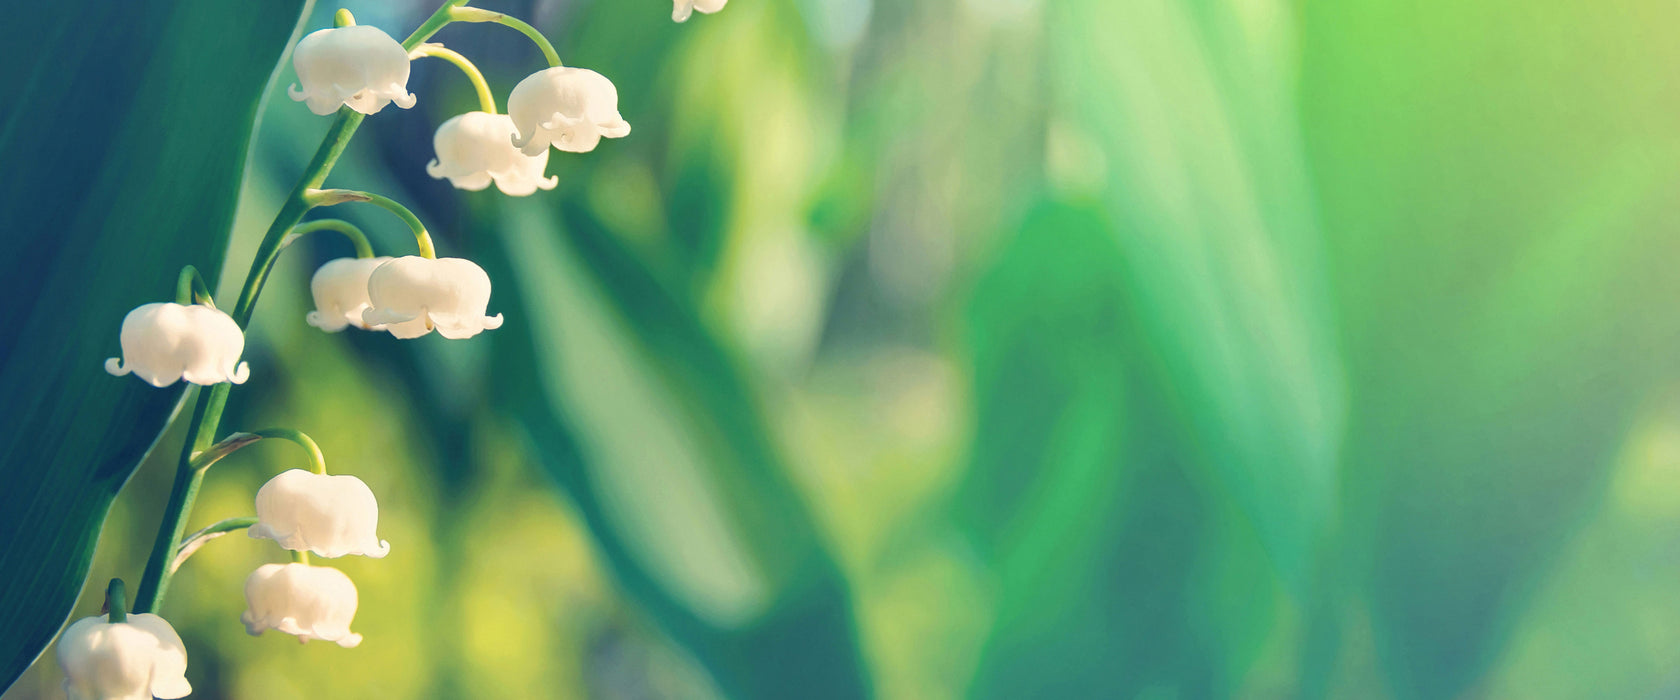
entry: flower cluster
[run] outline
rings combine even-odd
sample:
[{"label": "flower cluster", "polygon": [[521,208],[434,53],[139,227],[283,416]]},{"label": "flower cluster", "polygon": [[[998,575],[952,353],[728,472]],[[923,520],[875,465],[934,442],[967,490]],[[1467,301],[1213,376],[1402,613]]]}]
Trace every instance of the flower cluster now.
[{"label": "flower cluster", "polygon": [[[462,190],[481,191],[493,184],[505,196],[526,196],[557,187],[558,177],[545,175],[551,149],[569,153],[592,152],[604,138],[625,138],[632,128],[619,112],[616,86],[592,70],[561,66],[553,47],[532,27],[503,14],[464,7],[465,0],[451,0],[403,43],[339,10],[333,26],[303,36],[292,53],[297,80],[287,93],[317,115],[338,115],[341,135],[392,104],[407,110],[419,101],[407,88],[412,59],[438,57],[460,66],[478,92],[480,109],[456,115],[437,127],[428,174]],[[209,539],[245,527],[250,538],[268,539],[294,554],[292,563],[263,564],[245,579],[247,609],[240,619],[252,636],[269,630],[353,648],[363,639],[349,629],[359,603],[355,584],[338,569],[310,564],[310,557],[387,556],[391,547],[377,536],[378,503],[371,489],[355,476],[329,475],[315,441],[295,430],[237,432],[214,444],[190,437],[179,468],[198,474],[248,443],[277,436],[307,447],[312,469],[291,469],[272,478],[255,494],[255,517],[223,520],[182,541],[180,528],[190,514],[194,489],[189,487],[172,498],[140,588],[135,614],[128,614],[121,579],[111,581],[105,614],[81,619],[66,628],[56,651],[69,697],[79,700],[178,698],[189,694],[186,647],[167,621],[153,614],[171,573]],[[175,301],[142,304],[124,318],[119,336],[122,355],[105,362],[111,375],[133,375],[158,388],[181,381],[213,388],[201,402],[188,435],[214,429],[229,387],[249,379],[243,330],[276,252],[299,236],[318,230],[339,230],[357,245],[357,257],[331,260],[316,270],[309,285],[316,306],[304,320],[324,332],[338,332],[352,326],[411,340],[434,332],[447,339],[465,339],[502,326],[502,315],[488,315],[492,280],[472,260],[435,256],[429,235],[414,213],[386,197],[347,190],[323,190],[301,183],[269,231],[237,306],[230,313],[217,308],[205,283],[190,266],[182,270]],[[541,48],[550,65],[520,81],[507,97],[507,114],[500,114],[481,73],[463,56],[425,39],[450,22],[494,22],[520,30]],[[339,219],[301,223],[304,211],[350,202],[370,202],[396,213],[415,233],[419,255],[376,256],[361,230]],[[717,12],[727,0],[675,0],[673,19],[684,22],[693,11]],[[322,183],[337,154],[313,162],[300,182]]]},{"label": "flower cluster", "polygon": [[[353,476],[324,474],[324,464],[315,473],[295,468],[279,474],[259,489],[256,498],[256,522],[248,530],[249,537],[273,540],[286,550],[311,553],[325,558],[358,555],[381,558],[389,554],[389,544],[376,537],[378,507],[374,495],[365,483]],[[306,556],[291,564],[265,564],[248,576],[245,587],[248,609],[240,618],[250,634],[259,635],[270,628],[299,637],[300,642],[318,639],[334,642],[345,648],[357,646],[362,638],[348,629],[358,606],[357,590],[349,578],[335,568],[309,565]]]}]

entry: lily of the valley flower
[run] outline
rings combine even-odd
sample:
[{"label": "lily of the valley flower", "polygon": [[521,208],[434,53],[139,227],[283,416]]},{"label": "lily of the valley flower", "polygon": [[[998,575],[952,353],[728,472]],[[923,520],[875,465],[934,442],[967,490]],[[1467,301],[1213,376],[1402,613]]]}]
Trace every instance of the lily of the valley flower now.
[{"label": "lily of the valley flower", "polygon": [[410,69],[408,52],[394,39],[376,27],[359,25],[318,30],[301,39],[294,50],[293,62],[301,87],[295,83],[287,90],[292,99],[306,102],[310,110],[318,115],[332,115],[341,105],[366,115],[375,114],[392,102],[405,109],[413,107],[417,98],[406,89]]},{"label": "lily of the valley flower", "polygon": [[549,156],[546,147],[534,155],[526,155],[512,143],[516,133],[512,119],[505,115],[474,111],[453,117],[438,128],[434,140],[437,156],[426,168],[431,177],[441,179],[447,177],[455,188],[473,191],[484,190],[493,180],[500,191],[511,196],[527,196],[539,189],[548,190],[556,186],[558,177],[543,178]]},{"label": "lily of the valley flower", "polygon": [[70,700],[149,700],[153,697],[171,699],[184,697],[192,691],[185,677],[187,658],[183,642],[167,621],[153,614],[131,614],[122,622],[109,622],[106,615],[83,618],[72,624],[64,631],[56,650],[57,659],[65,674],[64,688]]},{"label": "lily of the valley flower", "polygon": [[468,260],[456,258],[431,259],[416,256],[394,258],[374,271],[368,285],[371,307],[363,313],[367,326],[388,331],[395,337],[405,339],[423,336],[435,329],[443,337],[453,339],[470,338],[485,330],[499,328],[503,322],[502,315],[486,316],[492,283],[482,268]]},{"label": "lily of the valley flower", "polygon": [[345,648],[355,647],[363,640],[361,635],[351,632],[349,628],[358,607],[358,594],[353,582],[344,574],[335,568],[294,563],[262,565],[247,578],[244,589],[249,609],[240,617],[249,634],[258,635],[270,629],[297,636],[300,643],[316,639],[333,642]]},{"label": "lily of the valley flower", "polygon": [[677,22],[685,22],[691,15],[692,11],[697,11],[708,14],[717,12],[725,6],[727,0],[675,0],[673,15],[673,20]]},{"label": "lily of the valley flower", "polygon": [[104,369],[117,377],[131,373],[154,386],[163,387],[182,379],[195,384],[210,385],[224,382],[243,383],[249,376],[248,364],[238,361],[244,346],[244,334],[235,321],[225,313],[207,306],[170,303],[151,303],[134,308],[124,319],[120,334],[123,358],[108,358]]},{"label": "lily of the valley flower", "polygon": [[512,142],[531,157],[543,152],[551,145],[564,152],[587,152],[594,149],[602,137],[615,138],[626,136],[632,129],[617,110],[617,89],[607,78],[591,70],[567,67],[553,67],[529,76],[515,87],[508,97],[508,112],[518,133]]},{"label": "lily of the valley flower", "polygon": [[312,277],[311,291],[317,309],[307,314],[306,323],[327,332],[338,332],[351,325],[365,329],[369,327],[363,322],[363,313],[370,305],[368,294],[368,281],[374,270],[392,258],[386,257],[369,258],[342,258],[329,261],[320,267]]},{"label": "lily of the valley flower", "polygon": [[257,521],[248,531],[249,537],[274,540],[287,550],[309,551],[323,557],[332,558],[353,554],[379,558],[388,555],[390,545],[377,537],[378,506],[375,496],[365,483],[355,476],[318,474],[293,468],[276,476],[259,489],[255,501]]}]

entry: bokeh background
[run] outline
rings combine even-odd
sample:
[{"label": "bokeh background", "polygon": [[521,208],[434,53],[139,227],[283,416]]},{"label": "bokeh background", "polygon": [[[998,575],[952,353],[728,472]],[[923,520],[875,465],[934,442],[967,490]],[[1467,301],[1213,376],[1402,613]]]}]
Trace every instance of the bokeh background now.
[{"label": "bokeh background", "polygon": [[[470,257],[489,270],[506,327],[467,341],[321,333],[303,324],[312,269],[349,247],[317,236],[283,254],[248,335],[252,382],[234,392],[225,426],[301,428],[319,440],[334,471],[358,474],[379,494],[389,558],[335,560],[361,589],[358,649],[243,633],[243,577],[283,552],[239,535],[211,542],[180,573],[163,611],[188,642],[194,697],[311,698],[1647,698],[1680,696],[1680,220],[1680,7],[1670,2],[1158,0],[734,0],[724,12],[674,25],[665,0],[480,1],[542,27],[567,62],[611,77],[634,133],[585,155],[553,154],[558,190],[522,199],[458,191],[425,175],[434,127],[475,102],[453,66],[421,59],[409,84],[420,105],[370,118],[327,183],[393,195],[427,220],[442,255]],[[285,68],[266,105],[220,288],[233,294],[268,221],[328,124],[281,94],[295,77]],[[137,579],[169,487],[179,425],[116,499],[75,618],[96,612],[109,577]],[[214,468],[189,528],[251,512],[251,494],[270,475],[302,463],[293,446],[263,443]],[[542,58],[506,27],[454,24],[435,38],[476,60],[500,98]],[[425,2],[347,2],[360,21],[402,36],[435,8]],[[380,210],[338,207],[389,254],[413,250],[406,228]],[[50,649],[4,700],[60,696]],[[335,4],[321,3],[310,28],[328,26]]]}]

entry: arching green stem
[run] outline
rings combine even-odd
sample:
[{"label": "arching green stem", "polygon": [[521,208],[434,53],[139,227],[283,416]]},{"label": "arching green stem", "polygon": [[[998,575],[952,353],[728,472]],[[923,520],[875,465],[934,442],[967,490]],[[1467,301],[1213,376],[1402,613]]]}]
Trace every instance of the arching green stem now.
[{"label": "arching green stem", "polygon": [[562,64],[556,51],[548,39],[528,23],[502,13],[476,8],[452,8],[450,18],[455,21],[479,23],[486,22],[501,24],[520,31],[536,44],[542,52],[550,67],[560,67]]},{"label": "arching green stem", "polygon": [[183,305],[197,303],[201,303],[215,309],[214,300],[203,278],[193,265],[186,265],[181,270],[178,277],[176,296],[176,302]]},{"label": "arching green stem", "polygon": [[121,623],[126,622],[128,608],[126,598],[124,583],[120,578],[113,578],[108,585],[106,600],[106,604],[108,615],[108,623]]},{"label": "arching green stem", "polygon": [[430,237],[423,224],[409,209],[397,202],[384,196],[366,192],[340,189],[309,190],[305,196],[312,206],[332,206],[347,202],[364,202],[371,203],[386,209],[402,219],[413,231],[422,257],[435,259],[436,255]]},{"label": "arching green stem", "polygon": [[303,447],[309,454],[311,471],[316,474],[326,474],[326,464],[324,456],[317,443],[305,433],[294,429],[282,428],[273,428],[252,432],[258,436],[264,438],[289,440]]},{"label": "arching green stem", "polygon": [[311,471],[318,474],[325,474],[326,468],[324,456],[317,443],[305,433],[294,429],[282,428],[273,428],[255,431],[234,433],[225,439],[214,444],[194,456],[189,463],[190,468],[199,471],[205,470],[223,458],[248,445],[263,439],[284,439],[298,444],[308,452]]},{"label": "arching green stem", "polygon": [[321,219],[304,223],[293,228],[282,244],[283,248],[305,235],[319,231],[327,230],[339,232],[349,239],[355,249],[357,258],[367,259],[375,256],[371,244],[363,232],[356,226],[346,221],[337,219]]},{"label": "arching green stem", "polygon": [[484,77],[477,67],[463,55],[447,48],[440,44],[422,44],[410,53],[411,59],[426,56],[439,58],[449,62],[464,72],[475,89],[482,111],[489,114],[497,114],[496,102]]},{"label": "arching green stem", "polygon": [[252,526],[258,521],[253,515],[245,517],[224,519],[202,529],[185,538],[179,546],[169,567],[170,572],[177,571],[184,562],[200,548],[211,540],[237,530],[246,529]]},{"label": "arching green stem", "polygon": [[[180,542],[204,473],[191,467],[193,457],[211,446],[232,385],[223,382],[198,395],[168,502],[136,596],[135,611],[154,612],[163,601],[172,572],[169,565]],[[259,246],[237,303],[231,315],[242,328],[247,326],[255,303],[288,232],[300,222],[311,206],[305,198],[306,192],[320,187],[365,116],[346,108],[340,108],[333,124],[274,219]],[[469,0],[448,0],[401,43],[405,50],[412,50],[452,21],[452,11],[466,4]],[[303,9],[303,16],[307,16],[314,3],[308,0]]]},{"label": "arching green stem", "polygon": [[262,439],[258,434],[239,431],[195,454],[188,463],[189,468],[195,471],[202,472],[220,460],[246,446]]}]

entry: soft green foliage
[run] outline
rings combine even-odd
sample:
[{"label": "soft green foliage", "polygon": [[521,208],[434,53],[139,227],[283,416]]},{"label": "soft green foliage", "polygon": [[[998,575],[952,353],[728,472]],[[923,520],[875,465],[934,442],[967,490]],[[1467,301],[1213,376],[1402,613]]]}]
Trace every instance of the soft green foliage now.
[{"label": "soft green foliage", "polygon": [[[672,25],[667,0],[478,3],[532,19],[566,61],[611,77],[635,131],[586,155],[551,154],[559,189],[525,198],[456,191],[423,175],[435,126],[478,102],[456,68],[430,59],[414,64],[418,108],[372,116],[326,186],[383,192],[415,209],[443,255],[474,258],[489,272],[506,326],[464,342],[319,332],[303,324],[311,271],[349,246],[317,235],[283,254],[250,331],[253,378],[231,401],[223,431],[287,424],[312,434],[334,468],[361,475],[380,496],[384,561],[334,560],[361,588],[358,649],[246,636],[237,621],[244,575],[281,555],[237,535],[209,543],[181,573],[163,610],[190,646],[189,677],[203,697],[1116,698],[1551,698],[1664,696],[1677,687],[1680,490],[1680,254],[1671,193],[1680,176],[1677,8],[1658,2],[1031,0],[733,0],[724,11]],[[111,152],[59,146],[101,175],[67,237],[17,236],[14,267],[44,271],[21,297],[101,305],[70,315],[44,302],[6,307],[37,342],[6,344],[5,381],[60,388],[88,408],[118,396],[157,428],[177,396],[103,376],[123,309],[167,294],[177,263],[215,271],[218,207],[136,212],[152,236],[106,239],[92,272],[67,252],[105,231],[105,214],[181,188],[198,168],[137,177],[126,170],[199,143],[94,133]],[[44,429],[74,416],[13,399],[4,429],[57,441],[6,441],[6,479],[102,509],[151,438],[117,417],[91,441]],[[326,123],[286,100],[270,104],[227,257],[235,278]],[[106,579],[139,571],[182,437],[176,429],[115,501],[76,614],[94,614]],[[249,513],[255,487],[301,459],[293,447],[256,445],[225,460],[210,477],[190,528]],[[508,27],[454,25],[435,38],[476,61],[498,98],[544,59]],[[410,254],[415,239],[385,211],[341,208],[383,254]],[[37,584],[64,609],[79,571],[52,581],[4,557],[0,592]],[[360,1],[357,19],[401,34],[433,8]],[[5,700],[55,695],[55,668],[38,664]],[[178,42],[158,45],[150,71],[183,70]],[[33,215],[9,187],[0,216]],[[3,150],[53,147],[4,135]],[[38,606],[7,605],[0,617],[38,614]],[[160,100],[232,99],[162,91]]]},{"label": "soft green foliage", "polygon": [[104,358],[121,354],[115,336],[126,311],[144,302],[173,300],[176,273],[185,263],[213,273],[219,270],[247,155],[247,145],[267,82],[292,33],[304,0],[278,0],[244,8],[213,0],[114,3],[71,0],[31,13],[28,24],[14,24],[7,40],[9,91],[0,120],[0,160],[9,170],[0,191],[0,232],[6,248],[0,272],[14,301],[0,312],[8,338],[0,347],[0,471],[0,599],[0,686],[9,685],[38,655],[70,612],[111,501],[159,435],[182,396],[180,385],[161,391],[134,380],[116,381],[99,369]]}]

